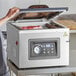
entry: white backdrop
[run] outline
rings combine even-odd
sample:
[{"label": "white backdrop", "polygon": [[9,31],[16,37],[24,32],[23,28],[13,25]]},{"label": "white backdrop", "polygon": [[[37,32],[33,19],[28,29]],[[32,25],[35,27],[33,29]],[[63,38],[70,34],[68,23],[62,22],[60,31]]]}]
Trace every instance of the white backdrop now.
[{"label": "white backdrop", "polygon": [[69,7],[69,12],[68,10],[67,14],[76,14],[76,0],[40,0],[40,4],[47,4],[51,7]]}]

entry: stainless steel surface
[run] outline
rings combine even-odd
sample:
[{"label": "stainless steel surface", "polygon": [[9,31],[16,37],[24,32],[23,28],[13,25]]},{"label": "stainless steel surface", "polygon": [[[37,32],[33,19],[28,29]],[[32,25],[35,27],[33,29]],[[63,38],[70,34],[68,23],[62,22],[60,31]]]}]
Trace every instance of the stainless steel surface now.
[{"label": "stainless steel surface", "polygon": [[45,68],[41,69],[43,68],[39,69],[33,69],[25,70],[27,69],[21,70],[17,69],[9,60],[8,63],[8,64],[12,71],[17,75],[22,74],[23,76],[28,75],[39,75],[46,74],[44,75],[54,73],[59,73],[72,72],[76,72],[76,65],[75,67],[71,66],[70,68],[70,66],[66,67],[59,67],[49,68]]}]

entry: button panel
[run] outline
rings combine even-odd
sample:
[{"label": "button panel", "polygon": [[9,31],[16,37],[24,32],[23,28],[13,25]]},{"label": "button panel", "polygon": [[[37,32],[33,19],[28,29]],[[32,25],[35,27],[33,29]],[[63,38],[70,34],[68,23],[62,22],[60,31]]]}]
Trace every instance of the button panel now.
[{"label": "button panel", "polygon": [[49,41],[42,39],[44,40],[30,40],[29,43],[30,47],[29,48],[29,54],[30,52],[29,57],[31,59],[41,59],[52,58],[59,57],[59,39],[53,39],[47,40]]},{"label": "button panel", "polygon": [[33,45],[32,49],[32,53],[35,53],[31,55],[34,56],[39,56],[37,55],[42,56],[49,56],[47,55],[56,56],[57,54],[57,48],[56,50],[57,46],[56,48],[56,42],[49,42],[51,43],[47,42],[42,42],[44,43],[40,42],[42,43],[37,43]]}]

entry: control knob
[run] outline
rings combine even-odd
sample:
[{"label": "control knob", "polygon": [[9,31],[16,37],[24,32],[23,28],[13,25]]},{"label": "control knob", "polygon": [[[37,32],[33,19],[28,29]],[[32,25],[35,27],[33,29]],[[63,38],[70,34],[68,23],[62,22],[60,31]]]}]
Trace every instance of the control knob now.
[{"label": "control knob", "polygon": [[36,54],[40,54],[41,50],[40,46],[35,46],[34,49],[34,53]]}]

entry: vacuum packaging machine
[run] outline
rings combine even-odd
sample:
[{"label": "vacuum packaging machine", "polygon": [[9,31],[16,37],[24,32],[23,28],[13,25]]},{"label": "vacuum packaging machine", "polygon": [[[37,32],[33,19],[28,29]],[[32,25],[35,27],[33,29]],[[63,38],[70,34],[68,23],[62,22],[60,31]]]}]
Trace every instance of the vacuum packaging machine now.
[{"label": "vacuum packaging machine", "polygon": [[36,8],[32,9],[28,8],[30,9],[21,9],[19,13],[17,14],[15,18],[11,19],[7,24],[7,51],[9,60],[13,63],[19,68],[36,68],[45,67],[62,66],[68,66],[69,64],[69,29],[65,27],[66,26],[60,24],[57,22],[56,21],[57,17],[63,13],[63,12],[67,11],[67,8]]}]

